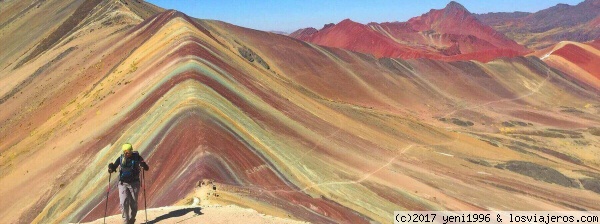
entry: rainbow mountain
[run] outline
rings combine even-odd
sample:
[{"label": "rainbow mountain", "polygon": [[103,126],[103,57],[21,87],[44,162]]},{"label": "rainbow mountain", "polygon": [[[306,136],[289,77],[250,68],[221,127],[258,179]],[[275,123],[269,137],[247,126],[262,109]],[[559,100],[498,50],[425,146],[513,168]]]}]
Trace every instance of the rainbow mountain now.
[{"label": "rainbow mountain", "polygon": [[[195,19],[175,10],[166,10],[142,1],[118,0],[40,1],[26,0],[0,3],[0,70],[0,223],[55,223],[92,221],[103,217],[108,178],[105,166],[119,156],[121,143],[131,142],[152,168],[146,174],[147,205],[152,208],[188,204],[195,198],[204,199],[197,189],[204,179],[218,184],[218,196],[211,197],[210,202],[251,208],[263,214],[317,223],[386,223],[397,210],[600,210],[600,102],[598,86],[561,68],[553,67],[535,55],[496,59],[489,62],[386,58],[304,42],[287,36],[249,29],[219,21]],[[119,214],[115,180],[113,175],[108,212],[111,216]],[[555,64],[562,60],[558,50],[550,58]],[[599,52],[590,44],[586,49],[597,57]]]}]

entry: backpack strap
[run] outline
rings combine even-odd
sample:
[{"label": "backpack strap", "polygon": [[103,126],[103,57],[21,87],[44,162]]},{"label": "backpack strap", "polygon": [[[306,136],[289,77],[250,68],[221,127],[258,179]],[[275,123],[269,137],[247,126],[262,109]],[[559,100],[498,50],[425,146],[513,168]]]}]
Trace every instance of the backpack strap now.
[{"label": "backpack strap", "polygon": [[137,163],[138,166],[140,166],[142,159],[142,158],[138,151],[134,151],[133,153],[134,159]]},{"label": "backpack strap", "polygon": [[120,159],[120,164],[119,169],[120,167],[120,173],[122,170],[123,166],[124,166],[126,161],[124,157],[124,154],[121,154]]}]

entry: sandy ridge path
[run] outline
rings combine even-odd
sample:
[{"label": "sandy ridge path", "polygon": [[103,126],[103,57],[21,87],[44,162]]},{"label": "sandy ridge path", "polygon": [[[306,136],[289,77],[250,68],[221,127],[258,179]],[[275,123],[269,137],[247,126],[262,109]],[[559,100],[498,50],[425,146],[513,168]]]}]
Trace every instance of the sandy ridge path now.
[{"label": "sandy ridge path", "polygon": [[[235,205],[228,205],[224,206],[218,205],[208,205],[206,206],[176,206],[156,208],[152,208],[148,209],[148,223],[179,223],[183,224],[202,223],[213,223],[217,224],[222,223],[260,223],[283,224],[299,224],[304,222],[261,214],[254,210],[240,207]],[[123,222],[120,214],[106,217],[106,224],[120,224]],[[144,210],[139,210],[137,216],[136,224],[145,222],[145,215]],[[103,224],[103,218],[88,223],[93,224]]]}]

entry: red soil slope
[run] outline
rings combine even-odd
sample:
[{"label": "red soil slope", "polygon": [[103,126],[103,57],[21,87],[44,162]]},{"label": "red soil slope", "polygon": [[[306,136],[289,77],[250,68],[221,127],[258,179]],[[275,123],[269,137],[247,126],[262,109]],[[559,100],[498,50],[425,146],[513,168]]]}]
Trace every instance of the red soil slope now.
[{"label": "red soil slope", "polygon": [[461,48],[464,54],[481,50],[486,50],[490,47],[486,42],[498,49],[509,49],[518,52],[527,52],[526,48],[509,39],[500,33],[497,32],[492,28],[481,23],[479,20],[460,4],[452,1],[444,9],[438,10],[433,10],[421,16],[410,19],[408,22],[414,30],[422,32],[430,30],[445,34],[452,34],[469,37],[467,40],[463,40],[460,44],[471,45],[472,49]]},{"label": "red soil slope", "polygon": [[595,54],[578,46],[572,44],[568,44],[563,47],[553,52],[553,54],[562,57],[571,62],[578,65],[585,70],[600,80],[600,55]]},{"label": "red soil slope", "polygon": [[387,57],[408,59],[413,58],[428,58],[448,61],[463,60],[475,60],[486,62],[501,57],[513,57],[529,52],[526,48],[509,39],[502,34],[483,24],[459,3],[451,2],[444,9],[431,11],[418,17],[413,18],[406,22],[360,24],[347,19],[335,25],[326,27],[318,31],[308,28],[297,31],[290,36],[299,39],[325,46],[342,48],[365,53],[370,53],[377,57]]},{"label": "red soil slope", "polygon": [[549,65],[565,73],[578,82],[594,87],[596,91],[600,91],[600,43],[599,39],[594,41],[585,43],[581,43],[568,41],[561,42],[545,49],[535,52],[534,55],[535,55],[543,60]]},{"label": "red soil slope", "polygon": [[308,38],[310,42],[325,46],[341,48],[362,52],[370,53],[378,57],[394,57],[411,58],[420,57],[427,54],[417,49],[412,49],[396,42],[363,24],[357,23],[348,19],[346,19],[333,26],[327,27],[315,33]]}]

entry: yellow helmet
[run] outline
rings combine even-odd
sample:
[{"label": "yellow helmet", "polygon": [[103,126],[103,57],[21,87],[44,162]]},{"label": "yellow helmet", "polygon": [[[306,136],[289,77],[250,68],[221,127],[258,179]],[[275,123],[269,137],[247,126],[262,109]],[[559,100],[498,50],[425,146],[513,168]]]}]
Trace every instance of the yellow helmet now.
[{"label": "yellow helmet", "polygon": [[122,151],[132,151],[133,149],[132,145],[130,143],[126,143],[122,145]]}]

